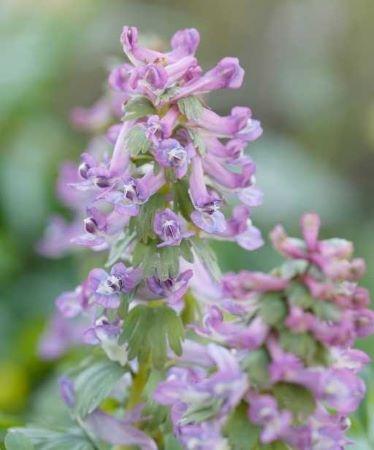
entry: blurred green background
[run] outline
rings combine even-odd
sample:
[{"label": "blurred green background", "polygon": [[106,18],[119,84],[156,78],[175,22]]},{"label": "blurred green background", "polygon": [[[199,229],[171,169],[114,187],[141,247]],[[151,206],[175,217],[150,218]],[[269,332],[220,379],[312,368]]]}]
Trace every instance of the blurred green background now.
[{"label": "blurred green background", "polygon": [[[36,415],[40,409],[49,410],[40,399],[49,387],[55,368],[52,363],[42,363],[37,356],[37,342],[56,295],[78,282],[77,256],[51,262],[38,256],[34,249],[49,215],[61,209],[54,198],[54,186],[60,161],[77,158],[84,148],[87,139],[69,126],[68,113],[76,105],[89,105],[102,93],[107,67],[112,59],[121,57],[119,37],[123,24],[136,25],[145,33],[166,39],[179,27],[197,27],[202,37],[199,55],[203,67],[207,68],[224,56],[238,56],[247,73],[242,90],[219,93],[211,97],[211,105],[222,113],[227,113],[232,105],[250,105],[266,130],[260,141],[250,146],[250,152],[258,164],[258,182],[265,192],[265,204],[254,213],[255,222],[267,233],[274,223],[281,221],[294,233],[298,232],[298,219],[303,211],[314,210],[321,214],[324,224],[324,236],[335,235],[355,240],[358,255],[366,257],[369,269],[363,284],[374,289],[374,57],[374,2],[370,0],[40,0],[2,0],[0,7],[0,295],[0,425],[4,427]],[[278,258],[269,247],[250,254],[228,244],[218,244],[223,269],[269,269]],[[374,356],[374,339],[362,345]],[[362,433],[362,448],[374,448]]]}]

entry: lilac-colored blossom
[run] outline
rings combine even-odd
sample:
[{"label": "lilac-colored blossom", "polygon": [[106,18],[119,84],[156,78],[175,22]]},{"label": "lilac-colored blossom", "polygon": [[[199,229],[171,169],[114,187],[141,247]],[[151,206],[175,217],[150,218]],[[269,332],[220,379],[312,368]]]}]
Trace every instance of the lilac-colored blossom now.
[{"label": "lilac-colored blossom", "polygon": [[194,233],[189,232],[184,229],[184,225],[180,217],[178,217],[171,209],[167,208],[157,212],[154,218],[153,227],[155,234],[163,241],[156,246],[160,247],[171,246],[176,246],[180,245],[181,241],[186,238],[191,237]]}]

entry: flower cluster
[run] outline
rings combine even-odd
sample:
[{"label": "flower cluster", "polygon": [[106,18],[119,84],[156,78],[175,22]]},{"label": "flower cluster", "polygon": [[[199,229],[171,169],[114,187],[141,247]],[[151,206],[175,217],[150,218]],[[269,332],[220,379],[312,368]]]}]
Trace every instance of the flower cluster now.
[{"label": "flower cluster", "polygon": [[[374,313],[368,309],[369,293],[356,284],[366,268],[362,259],[352,259],[353,244],[340,239],[318,240],[319,218],[314,214],[305,214],[301,221],[303,240],[288,237],[280,225],[270,234],[274,246],[287,260],[270,274],[246,271],[221,276],[206,238],[234,241],[246,250],[255,250],[263,244],[260,231],[251,224],[251,209],[261,204],[262,195],[255,183],[255,164],[243,150],[263,133],[248,107],[234,107],[228,116],[220,116],[205,105],[205,94],[215,90],[240,88],[245,74],[236,58],[227,57],[204,73],[195,56],[200,37],[195,29],[180,30],[172,37],[170,51],[153,50],[141,44],[135,27],[124,27],[120,42],[129,61],[114,68],[109,75],[109,93],[89,110],[77,109],[72,116],[78,127],[104,134],[93,137],[78,166],[65,163],[57,185],[59,198],[74,211],[73,223],[55,217],[38,248],[48,256],[57,257],[76,245],[109,255],[105,268],[93,268],[79,287],[56,298],[57,310],[40,348],[45,357],[55,357],[72,345],[83,343],[100,347],[112,365],[98,363],[81,375],[61,380],[63,398],[88,435],[112,445],[131,444],[145,449],[166,448],[169,440],[190,450],[264,448],[268,445],[299,450],[337,450],[345,448],[349,418],[364,396],[365,388],[357,373],[369,360],[363,352],[352,348],[356,339],[374,333]],[[99,403],[115,389],[122,392],[115,415],[101,411]],[[92,387],[93,398],[86,399]]]},{"label": "flower cluster", "polygon": [[[180,30],[171,38],[171,52],[159,52],[139,45],[136,28],[125,26],[121,38],[124,51],[130,62],[114,68],[109,75],[109,93],[89,110],[80,108],[73,112],[73,119],[78,127],[93,131],[109,127],[106,134],[93,137],[77,168],[72,162],[63,165],[56,190],[60,199],[76,213],[70,224],[60,217],[53,218],[39,247],[46,256],[58,257],[75,246],[88,247],[95,251],[109,250],[110,274],[101,269],[92,270],[85,281],[72,292],[62,294],[56,301],[61,316],[69,318],[80,316],[79,322],[90,322],[88,336],[98,322],[102,334],[105,329],[113,340],[114,328],[119,332],[123,318],[116,317],[114,322],[107,319],[108,310],[117,310],[122,295],[136,292],[135,302],[166,298],[169,305],[179,312],[183,307],[182,298],[188,287],[191,270],[179,271],[179,260],[193,258],[191,249],[195,241],[205,236],[218,239],[234,240],[246,249],[253,250],[262,245],[261,232],[250,222],[251,209],[261,203],[262,195],[255,185],[255,164],[243,151],[247,143],[258,138],[262,132],[260,123],[253,119],[250,108],[235,107],[227,117],[221,117],[204,105],[202,95],[215,89],[240,88],[244,73],[236,58],[224,58],[212,69],[204,74],[194,55],[199,43],[199,33],[193,29]],[[49,346],[44,354],[55,355],[59,350]],[[64,349],[65,345],[57,340],[56,345]],[[137,257],[145,248],[147,255]],[[60,324],[60,317],[54,320]]]},{"label": "flower cluster", "polygon": [[[319,220],[317,214],[307,214],[302,217],[301,225],[304,239],[289,238],[280,225],[271,232],[271,238],[276,249],[287,258],[286,262],[270,274],[246,271],[223,276],[221,282],[212,287],[213,297],[206,296],[206,311],[202,323],[194,326],[196,333],[216,343],[207,346],[188,342],[179,365],[169,371],[169,376],[156,390],[156,400],[171,407],[175,432],[187,448],[225,448],[224,426],[236,407],[242,408],[244,402],[248,420],[258,429],[252,430],[262,444],[282,443],[294,449],[343,449],[348,442],[344,434],[349,426],[349,415],[356,410],[365,393],[365,385],[356,373],[370,360],[366,354],[352,347],[356,339],[374,333],[374,312],[368,309],[369,293],[357,284],[365,269],[362,259],[352,259],[352,243],[340,239],[318,240]],[[207,281],[196,284],[196,296],[203,295]],[[209,440],[205,435],[209,429]]]}]

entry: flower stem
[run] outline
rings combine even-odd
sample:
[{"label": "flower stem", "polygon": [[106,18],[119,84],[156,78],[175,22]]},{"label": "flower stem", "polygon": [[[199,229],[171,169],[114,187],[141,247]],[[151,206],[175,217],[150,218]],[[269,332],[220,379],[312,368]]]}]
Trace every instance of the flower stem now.
[{"label": "flower stem", "polygon": [[150,372],[150,366],[148,362],[140,365],[137,373],[134,377],[127,406],[130,409],[136,406],[141,400],[142,394],[145,386],[148,380]]}]

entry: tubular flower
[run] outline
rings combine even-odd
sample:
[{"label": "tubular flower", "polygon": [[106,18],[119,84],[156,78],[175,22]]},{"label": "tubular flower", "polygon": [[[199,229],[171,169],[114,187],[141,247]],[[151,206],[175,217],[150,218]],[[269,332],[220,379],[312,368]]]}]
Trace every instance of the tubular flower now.
[{"label": "tubular flower", "polygon": [[[252,210],[262,203],[262,193],[255,183],[256,166],[244,148],[262,135],[261,125],[248,107],[236,106],[226,115],[219,115],[207,106],[202,96],[218,89],[239,89],[245,73],[236,58],[226,57],[204,73],[195,57],[200,38],[196,29],[182,29],[172,36],[169,50],[144,46],[135,27],[125,26],[120,39],[126,60],[110,71],[107,94],[90,109],[76,109],[72,116],[76,126],[96,134],[82,154],[80,164],[64,164],[57,185],[58,196],[74,215],[72,223],[54,217],[38,249],[51,258],[61,256],[77,246],[108,254],[107,264],[90,270],[82,284],[56,298],[56,310],[39,347],[44,358],[56,358],[75,345],[96,346],[91,359],[72,371],[72,377],[61,378],[61,395],[76,422],[75,439],[90,439],[84,448],[134,446],[143,449],[183,448],[192,450],[286,448],[298,450],[343,449],[350,443],[345,436],[349,415],[356,410],[366,390],[358,373],[369,361],[365,353],[352,348],[356,339],[374,333],[374,313],[368,308],[369,293],[357,284],[365,269],[363,260],[353,257],[353,244],[341,239],[319,240],[320,217],[307,213],[301,219],[302,239],[289,237],[280,224],[270,233],[273,245],[286,261],[269,273],[246,271],[222,275],[207,239],[233,241],[250,252],[264,244],[260,230],[252,223]],[[115,400],[103,405],[107,396]]]}]

